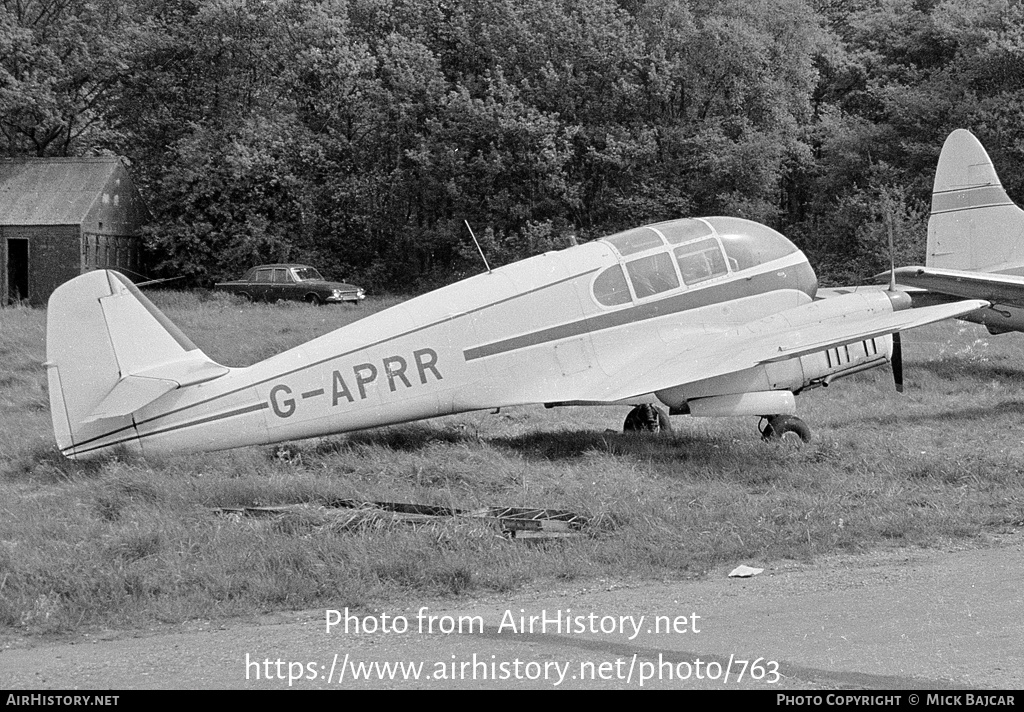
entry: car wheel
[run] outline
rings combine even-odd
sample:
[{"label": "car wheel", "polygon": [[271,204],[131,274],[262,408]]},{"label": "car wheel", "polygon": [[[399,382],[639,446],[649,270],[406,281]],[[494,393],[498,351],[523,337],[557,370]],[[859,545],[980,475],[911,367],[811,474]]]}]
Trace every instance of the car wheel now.
[{"label": "car wheel", "polygon": [[319,296],[315,294],[310,294],[306,296],[305,301],[310,304],[314,306],[320,306],[323,302]]}]

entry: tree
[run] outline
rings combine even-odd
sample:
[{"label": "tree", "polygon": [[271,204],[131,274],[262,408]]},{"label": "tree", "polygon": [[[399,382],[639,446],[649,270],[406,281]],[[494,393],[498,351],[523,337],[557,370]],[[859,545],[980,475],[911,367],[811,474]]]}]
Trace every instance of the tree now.
[{"label": "tree", "polygon": [[138,28],[127,9],[115,0],[0,0],[0,129],[8,155],[62,156],[79,155],[100,150],[115,140],[109,128],[109,121],[126,67],[125,56]]}]

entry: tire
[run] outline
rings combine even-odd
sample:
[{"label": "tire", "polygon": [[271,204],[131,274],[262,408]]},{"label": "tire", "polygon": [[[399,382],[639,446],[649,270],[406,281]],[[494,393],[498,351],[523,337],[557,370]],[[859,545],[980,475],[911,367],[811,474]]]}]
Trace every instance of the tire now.
[{"label": "tire", "polygon": [[314,306],[320,306],[324,303],[319,296],[315,294],[308,294],[305,298],[306,302]]},{"label": "tire", "polygon": [[804,443],[811,442],[811,432],[807,424],[798,417],[783,415],[767,416],[767,423],[761,432],[763,440],[791,440],[795,437]]},{"label": "tire", "polygon": [[642,404],[633,408],[627,416],[623,424],[623,432],[663,432],[668,433],[672,432],[671,424],[668,416],[661,408],[648,404]]}]

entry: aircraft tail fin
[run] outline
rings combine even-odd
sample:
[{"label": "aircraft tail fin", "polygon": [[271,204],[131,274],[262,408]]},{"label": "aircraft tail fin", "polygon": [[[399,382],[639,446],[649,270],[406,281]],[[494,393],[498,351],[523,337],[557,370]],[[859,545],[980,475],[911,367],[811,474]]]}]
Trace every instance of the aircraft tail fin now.
[{"label": "aircraft tail fin", "polygon": [[46,349],[51,413],[58,446],[68,457],[75,457],[83,446],[112,433],[130,434],[135,430],[132,414],[173,389],[213,379],[228,373],[229,369],[210,360],[125,277],[117,272],[99,270],[86,273],[60,286],[51,296],[48,304]]},{"label": "aircraft tail fin", "polygon": [[1024,264],[1024,213],[1007,195],[985,149],[975,136],[964,128],[952,132],[944,143],[937,165],[928,230],[926,265],[939,268],[999,272]]}]

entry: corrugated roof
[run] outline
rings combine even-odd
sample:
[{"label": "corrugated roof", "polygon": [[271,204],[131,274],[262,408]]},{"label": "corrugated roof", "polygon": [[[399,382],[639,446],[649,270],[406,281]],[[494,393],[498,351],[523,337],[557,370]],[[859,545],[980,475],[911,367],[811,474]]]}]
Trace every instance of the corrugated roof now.
[{"label": "corrugated roof", "polygon": [[13,225],[81,224],[112,175],[121,163],[119,157],[88,157],[84,158],[28,158],[0,160],[0,224]]}]

